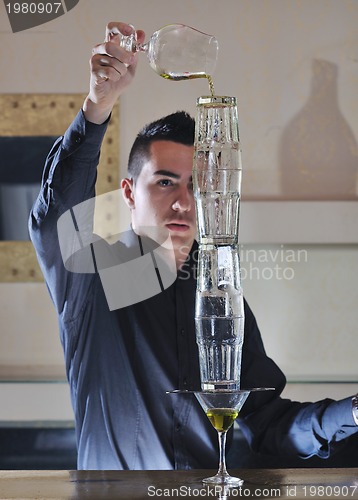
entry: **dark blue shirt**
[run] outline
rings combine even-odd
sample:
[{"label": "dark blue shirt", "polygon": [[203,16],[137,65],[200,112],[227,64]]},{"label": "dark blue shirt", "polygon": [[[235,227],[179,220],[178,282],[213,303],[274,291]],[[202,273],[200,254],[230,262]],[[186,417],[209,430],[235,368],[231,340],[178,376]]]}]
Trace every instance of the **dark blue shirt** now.
[{"label": "dark blue shirt", "polygon": [[[60,331],[76,424],[79,469],[158,469],[217,468],[217,435],[193,395],[167,395],[165,391],[176,388],[189,389],[200,387],[198,359],[194,323],[196,244],[192,248],[189,259],[171,286],[149,299],[115,310],[109,308],[98,271],[88,272],[73,272],[66,270],[62,260],[57,233],[57,221],[61,215],[79,203],[95,196],[95,181],[100,148],[107,126],[87,123],[80,111],[76,118],[63,137],[56,142],[46,161],[41,191],[30,216],[30,232],[48,288],[58,314]],[[328,456],[335,443],[358,431],[352,418],[350,397],[338,402],[327,400],[314,403],[297,403],[279,397],[286,383],[284,375],[273,361],[266,355],[259,330],[250,308],[245,301],[245,337],[243,349],[241,387],[275,387],[275,391],[250,395],[238,419],[243,432],[253,448],[258,451],[275,455]],[[135,233],[129,233],[128,248],[138,244]],[[229,447],[233,437],[229,434]]]}]

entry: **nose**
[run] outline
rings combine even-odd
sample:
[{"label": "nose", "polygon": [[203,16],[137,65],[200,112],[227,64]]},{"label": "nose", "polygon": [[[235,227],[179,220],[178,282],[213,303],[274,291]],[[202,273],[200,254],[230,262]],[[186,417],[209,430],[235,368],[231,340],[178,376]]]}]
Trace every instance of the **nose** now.
[{"label": "nose", "polygon": [[172,209],[177,212],[187,212],[191,210],[193,201],[192,191],[187,188],[188,187],[183,187],[176,193],[177,195],[172,205]]}]

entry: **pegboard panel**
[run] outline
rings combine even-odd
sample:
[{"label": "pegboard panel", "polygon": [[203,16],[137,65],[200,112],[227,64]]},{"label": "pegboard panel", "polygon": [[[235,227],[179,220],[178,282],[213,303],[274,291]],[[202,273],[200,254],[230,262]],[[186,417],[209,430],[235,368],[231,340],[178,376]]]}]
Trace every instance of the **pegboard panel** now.
[{"label": "pegboard panel", "polygon": [[[0,136],[59,136],[63,134],[83,104],[86,94],[0,94],[0,107],[2,115],[0,122]],[[21,241],[0,241],[0,282],[15,282],[42,281],[42,275],[31,242]],[[118,188],[119,180],[119,106],[118,102],[113,110],[111,119],[102,146],[96,186],[96,194],[103,194]],[[119,215],[109,208],[104,212],[96,212],[96,219],[104,223],[118,217]]]}]

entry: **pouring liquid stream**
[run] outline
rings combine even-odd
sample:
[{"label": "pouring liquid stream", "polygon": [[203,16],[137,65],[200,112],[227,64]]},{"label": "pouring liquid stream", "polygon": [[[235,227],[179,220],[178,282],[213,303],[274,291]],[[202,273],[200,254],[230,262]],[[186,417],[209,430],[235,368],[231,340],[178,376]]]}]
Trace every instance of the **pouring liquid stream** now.
[{"label": "pouring liquid stream", "polygon": [[211,76],[204,73],[161,73],[160,76],[166,79],[174,81],[187,80],[199,78],[207,78],[209,86],[209,88],[211,96],[215,95],[213,80]]}]

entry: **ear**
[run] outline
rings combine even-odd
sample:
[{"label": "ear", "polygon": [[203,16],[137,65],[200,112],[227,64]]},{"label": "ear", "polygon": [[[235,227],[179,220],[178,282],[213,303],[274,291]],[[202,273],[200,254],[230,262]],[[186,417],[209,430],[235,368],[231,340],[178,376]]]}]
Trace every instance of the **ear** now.
[{"label": "ear", "polygon": [[135,208],[134,191],[134,183],[133,179],[125,178],[121,180],[121,183],[122,195],[127,206],[131,209]]}]

